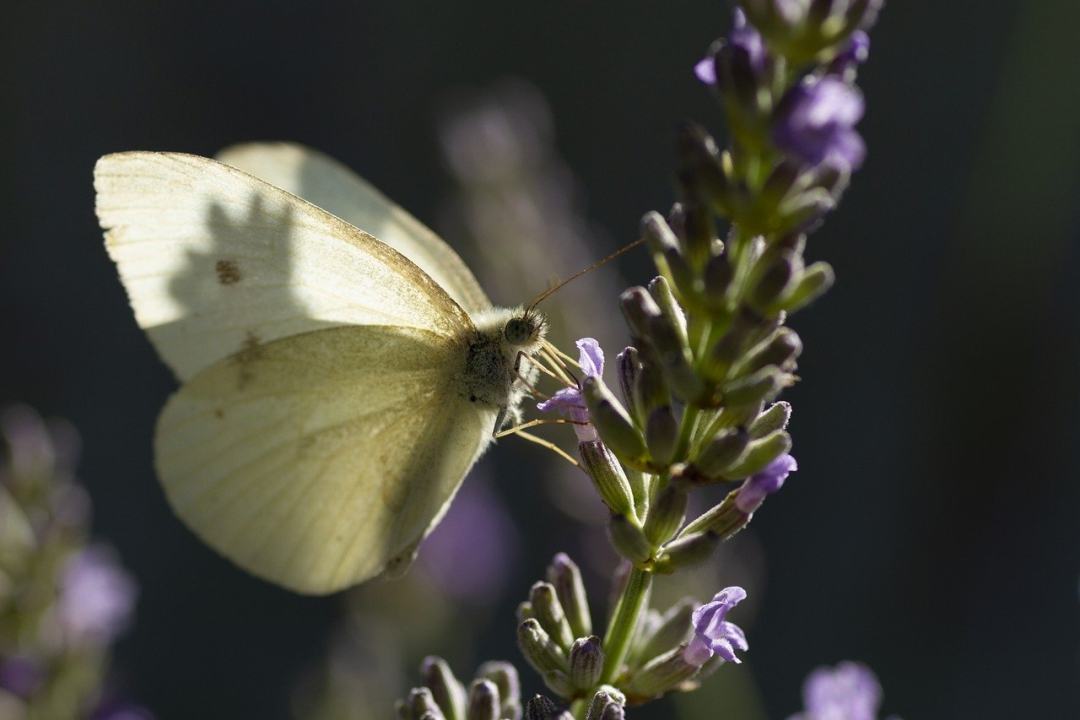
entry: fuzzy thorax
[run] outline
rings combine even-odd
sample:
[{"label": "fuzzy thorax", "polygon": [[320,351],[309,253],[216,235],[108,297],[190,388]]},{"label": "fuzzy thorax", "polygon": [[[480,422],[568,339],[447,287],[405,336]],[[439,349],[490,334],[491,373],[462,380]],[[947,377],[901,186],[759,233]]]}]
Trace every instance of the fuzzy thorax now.
[{"label": "fuzzy thorax", "polygon": [[528,390],[526,383],[533,384],[537,375],[535,365],[530,359],[542,346],[546,330],[546,319],[537,312],[518,307],[511,309],[493,308],[473,316],[476,332],[469,342],[467,358],[461,384],[462,395],[471,402],[480,402],[500,410],[500,418],[519,418],[519,403]]}]

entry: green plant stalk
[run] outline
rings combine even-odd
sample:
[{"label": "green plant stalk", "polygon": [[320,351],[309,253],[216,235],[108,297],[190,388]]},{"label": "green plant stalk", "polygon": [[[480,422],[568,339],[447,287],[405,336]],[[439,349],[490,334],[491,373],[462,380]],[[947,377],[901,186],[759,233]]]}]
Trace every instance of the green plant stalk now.
[{"label": "green plant stalk", "polygon": [[634,567],[619,599],[606,633],[603,644],[605,655],[605,661],[600,684],[613,684],[620,669],[628,653],[641,613],[645,609],[652,582],[652,572]]}]

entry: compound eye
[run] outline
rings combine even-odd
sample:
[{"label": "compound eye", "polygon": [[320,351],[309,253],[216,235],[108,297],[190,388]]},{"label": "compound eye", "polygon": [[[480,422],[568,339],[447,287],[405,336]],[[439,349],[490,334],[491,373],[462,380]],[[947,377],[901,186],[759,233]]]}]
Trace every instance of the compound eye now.
[{"label": "compound eye", "polygon": [[530,339],[532,335],[532,328],[530,323],[521,318],[513,318],[507,322],[504,328],[504,336],[507,342],[513,345],[522,345],[527,343]]}]

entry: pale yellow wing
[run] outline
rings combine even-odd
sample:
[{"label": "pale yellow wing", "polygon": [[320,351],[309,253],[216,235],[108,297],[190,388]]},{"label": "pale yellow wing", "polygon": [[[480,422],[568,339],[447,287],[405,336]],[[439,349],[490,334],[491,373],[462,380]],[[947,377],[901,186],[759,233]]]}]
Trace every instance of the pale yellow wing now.
[{"label": "pale yellow wing", "polygon": [[279,340],[224,360],[195,376],[169,400],[160,418],[156,435],[156,465],[171,505],[188,526],[207,543],[247,571],[300,593],[324,594],[355,584],[410,560],[418,542],[440,518],[471,465],[489,442],[495,414],[459,396],[456,380],[466,355],[461,344],[426,330],[369,326],[320,330]]},{"label": "pale yellow wing", "polygon": [[320,152],[297,144],[285,143],[248,143],[227,148],[217,155],[217,159],[284,189],[324,209],[381,240],[408,257],[445,289],[455,301],[472,314],[489,309],[492,305],[472,273],[452,248],[422,223],[342,164]]},{"label": "pale yellow wing", "polygon": [[458,337],[473,324],[463,309],[423,271],[397,251],[320,208],[223,163],[196,156],[173,153],[129,152],[103,156],[95,167],[96,208],[110,256],[115,261],[137,318],[166,362],[182,380],[248,346],[327,327],[376,324],[425,329],[442,336]]}]

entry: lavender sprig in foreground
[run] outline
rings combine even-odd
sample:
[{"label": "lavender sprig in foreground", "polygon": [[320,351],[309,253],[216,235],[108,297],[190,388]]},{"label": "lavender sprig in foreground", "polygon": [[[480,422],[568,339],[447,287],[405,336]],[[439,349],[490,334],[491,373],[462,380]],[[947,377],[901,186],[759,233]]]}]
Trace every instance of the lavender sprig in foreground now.
[{"label": "lavender sprig in foreground", "polygon": [[[854,80],[869,48],[866,31],[880,8],[875,0],[757,0],[736,11],[732,33],[712,46],[695,71],[722,104],[730,137],[723,150],[703,128],[689,123],[679,131],[678,201],[666,217],[649,212],[641,229],[659,273],[648,285],[624,291],[620,303],[634,342],[616,357],[619,394],[605,385],[601,350],[589,339],[580,340],[582,378],[540,408],[563,412],[576,425],[581,463],[611,513],[609,528],[612,543],[630,566],[603,635],[595,634],[576,566],[560,555],[519,611],[518,640],[524,656],[569,711],[542,697],[527,704],[527,717],[622,718],[625,708],[677,690],[692,690],[705,675],[749,648],[744,632],[726,616],[746,593],[732,586],[698,609],[684,602],[644,623],[654,577],[692,568],[745,526],[796,467],[787,426],[792,408],[776,398],[790,384],[803,343],[786,324],[788,317],[825,292],[834,280],[828,264],[804,262],[807,236],[835,206],[866,152],[855,127],[865,108]],[[688,495],[705,486],[731,487],[724,501],[687,523]]]}]

